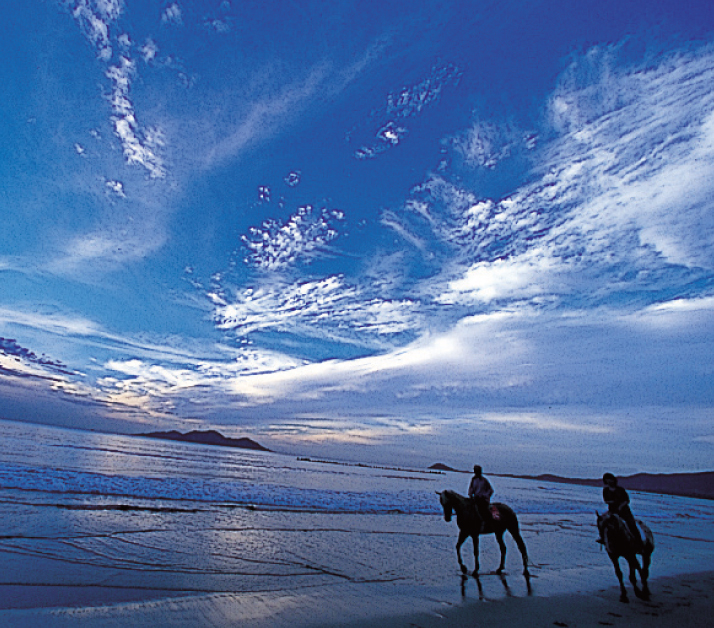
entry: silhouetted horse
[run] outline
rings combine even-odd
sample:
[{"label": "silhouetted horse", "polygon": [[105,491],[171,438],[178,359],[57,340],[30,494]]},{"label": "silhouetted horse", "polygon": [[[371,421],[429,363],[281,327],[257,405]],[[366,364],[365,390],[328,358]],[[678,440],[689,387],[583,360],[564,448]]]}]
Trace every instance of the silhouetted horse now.
[{"label": "silhouetted horse", "polygon": [[[620,586],[621,593],[620,601],[625,603],[629,601],[623,581],[623,576],[619,563],[619,558],[624,557],[630,566],[629,579],[633,586],[636,596],[642,599],[649,599],[648,578],[651,555],[655,547],[653,535],[649,528],[642,522],[637,520],[643,540],[641,545],[636,542],[626,524],[620,517],[607,513],[601,514],[597,512],[597,525],[606,550],[613,564]],[[641,591],[637,585],[636,574],[639,571],[643,589]],[[637,554],[642,555],[642,566],[638,563]]]},{"label": "silhouetted horse", "polygon": [[497,509],[498,517],[488,521],[482,531],[482,521],[472,500],[450,490],[437,493],[444,511],[444,517],[447,522],[451,521],[452,513],[456,512],[456,519],[460,532],[456,547],[458,560],[462,573],[467,574],[467,569],[462,560],[460,548],[469,536],[473,540],[475,563],[474,576],[479,572],[479,535],[486,534],[495,534],[501,551],[500,565],[495,573],[501,574],[505,566],[506,546],[503,538],[505,531],[509,531],[516,543],[522,556],[524,571],[524,575],[528,576],[528,559],[526,547],[519,530],[518,520],[513,510],[505,504],[499,503],[492,504],[492,508]]}]

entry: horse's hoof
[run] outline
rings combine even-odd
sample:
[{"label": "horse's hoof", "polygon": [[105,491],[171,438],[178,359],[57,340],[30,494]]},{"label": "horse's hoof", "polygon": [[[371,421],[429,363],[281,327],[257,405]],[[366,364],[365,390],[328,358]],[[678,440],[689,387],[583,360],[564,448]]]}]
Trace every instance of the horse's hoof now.
[{"label": "horse's hoof", "polygon": [[625,595],[621,595],[620,598],[620,602],[625,603],[629,603],[629,600],[627,596]]},{"label": "horse's hoof", "polygon": [[495,571],[496,575],[502,575],[503,571],[503,568],[499,568]]},{"label": "horse's hoof", "polygon": [[527,577],[530,576],[530,573],[528,569],[526,569],[523,571],[523,575]]},{"label": "horse's hoof", "polygon": [[467,575],[468,573],[468,571],[466,567],[467,566],[461,565],[461,570],[462,574]]}]

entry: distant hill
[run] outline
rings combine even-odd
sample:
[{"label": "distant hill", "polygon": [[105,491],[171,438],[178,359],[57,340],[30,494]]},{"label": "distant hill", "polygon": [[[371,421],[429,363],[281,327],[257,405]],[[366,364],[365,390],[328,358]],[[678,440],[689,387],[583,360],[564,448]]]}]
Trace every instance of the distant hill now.
[{"label": "distant hill", "polygon": [[201,444],[256,450],[269,452],[272,451],[249,438],[243,438],[235,439],[226,437],[214,430],[200,431],[196,430],[186,433],[182,433],[175,430],[136,434],[136,436],[166,440],[196,443]]},{"label": "distant hill", "polygon": [[[708,499],[714,499],[714,471],[710,472],[663,474],[638,473],[634,475],[618,477],[618,483],[623,487],[630,490]],[[507,476],[543,481],[601,487],[602,483],[601,479],[589,479],[569,478],[548,474],[544,474],[536,476],[512,475]]]}]

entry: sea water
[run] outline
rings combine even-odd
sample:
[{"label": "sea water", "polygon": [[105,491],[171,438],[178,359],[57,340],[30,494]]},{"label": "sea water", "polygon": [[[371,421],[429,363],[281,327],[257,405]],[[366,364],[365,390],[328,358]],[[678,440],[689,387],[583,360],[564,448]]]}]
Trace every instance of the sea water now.
[{"label": "sea water", "polygon": [[[466,493],[469,474],[308,459],[280,454],[55,428],[0,420],[0,511],[3,523],[0,540],[0,609],[113,605],[194,596],[234,596],[271,596],[271,600],[340,587],[345,598],[387,599],[390,610],[397,610],[399,598],[412,610],[416,590],[424,604],[457,603],[459,599],[570,592],[613,585],[612,567],[596,542],[595,511],[603,508],[599,489],[494,476],[495,500],[507,503],[517,512],[528,551],[532,580],[523,580],[521,557],[508,536],[507,579],[487,579],[498,563],[498,548],[492,536],[481,539],[481,566],[486,581],[462,580],[455,557],[456,523],[445,523],[436,492],[447,488]],[[633,512],[651,526],[658,544],[653,560],[653,576],[707,570],[714,564],[714,501],[631,492]],[[474,567],[470,542],[462,548],[465,562]]]}]

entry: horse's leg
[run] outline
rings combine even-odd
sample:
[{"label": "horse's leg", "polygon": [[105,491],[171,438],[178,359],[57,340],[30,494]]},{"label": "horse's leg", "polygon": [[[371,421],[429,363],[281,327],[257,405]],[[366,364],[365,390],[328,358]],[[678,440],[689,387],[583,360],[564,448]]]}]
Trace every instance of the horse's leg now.
[{"label": "horse's leg", "polygon": [[626,558],[629,566],[629,579],[633,587],[635,594],[638,598],[642,598],[643,596],[637,582],[637,572],[640,571],[640,577],[642,577],[640,565],[636,555],[633,555]]},{"label": "horse's leg", "polygon": [[461,552],[461,547],[465,541],[468,537],[467,533],[463,531],[460,531],[456,546],[457,556],[461,571],[465,574],[467,573],[467,569],[462,559]]},{"label": "horse's leg", "polygon": [[650,592],[648,586],[649,568],[651,560],[651,553],[644,549],[642,557],[642,564],[641,575],[643,590],[642,588],[643,599],[649,599]]},{"label": "horse's leg", "polygon": [[496,573],[501,574],[505,566],[506,553],[507,549],[503,536],[504,534],[503,530],[496,533],[496,537],[500,550],[500,563]]},{"label": "horse's leg", "polygon": [[472,535],[474,553],[475,565],[473,573],[474,575],[478,574],[479,570],[479,535],[476,533]]},{"label": "horse's leg", "polygon": [[478,575],[474,573],[473,577],[476,581],[479,594],[479,600],[484,600],[484,595],[483,586]]},{"label": "horse's leg", "polygon": [[527,576],[529,575],[528,566],[528,556],[526,547],[522,537],[517,526],[510,530],[510,532],[516,543],[521,554],[524,568],[523,574]]},{"label": "horse's leg", "polygon": [[625,586],[623,580],[623,575],[619,563],[619,558],[615,556],[610,555],[619,583],[621,592],[620,601],[625,603],[629,602]]}]

